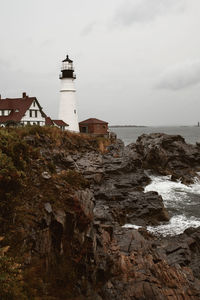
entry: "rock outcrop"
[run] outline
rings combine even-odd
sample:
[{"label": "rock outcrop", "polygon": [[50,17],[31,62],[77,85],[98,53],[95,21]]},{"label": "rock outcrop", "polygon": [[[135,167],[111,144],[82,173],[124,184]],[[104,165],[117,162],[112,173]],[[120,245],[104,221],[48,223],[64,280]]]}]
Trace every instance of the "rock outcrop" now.
[{"label": "rock outcrop", "polygon": [[[27,299],[56,300],[104,300],[134,300],[150,299],[154,300],[177,299],[200,299],[200,267],[199,263],[200,251],[199,229],[189,229],[181,236],[170,238],[155,237],[143,229],[130,229],[121,227],[127,223],[144,226],[158,224],[169,220],[168,214],[163,204],[162,197],[155,192],[144,193],[144,188],[150,181],[146,169],[163,174],[170,174],[176,177],[182,176],[185,182],[187,173],[191,170],[188,182],[199,168],[198,147],[187,145],[181,137],[172,137],[160,134],[140,137],[136,143],[126,147],[118,140],[113,144],[106,140],[104,141],[68,133],[63,133],[56,129],[31,129],[12,130],[2,139],[1,150],[9,157],[11,177],[6,178],[9,184],[9,188],[13,187],[16,179],[19,187],[10,194],[5,186],[5,179],[0,178],[0,193],[5,202],[1,206],[1,232],[5,237],[5,243],[10,245],[10,255],[21,261],[23,271],[24,287]],[[20,135],[23,148],[18,141],[14,148],[18,149],[19,159],[15,160],[10,144],[17,140]],[[9,139],[6,148],[4,138]]]},{"label": "rock outcrop", "polygon": [[177,180],[181,180],[182,182],[187,184],[193,181],[194,176],[197,176],[196,172],[200,171],[200,155],[199,146],[191,145],[186,143],[183,137],[176,135],[170,135],[159,133],[155,133],[148,135],[144,134],[138,138],[135,144],[130,144],[127,148],[130,152],[135,153],[139,156],[143,164],[143,168],[153,170],[153,171],[163,175],[172,175],[172,179]]}]

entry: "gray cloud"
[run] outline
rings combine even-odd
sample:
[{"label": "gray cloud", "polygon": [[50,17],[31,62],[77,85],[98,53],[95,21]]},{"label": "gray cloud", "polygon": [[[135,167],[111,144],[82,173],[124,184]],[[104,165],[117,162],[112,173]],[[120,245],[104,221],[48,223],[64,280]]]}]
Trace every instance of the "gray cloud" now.
[{"label": "gray cloud", "polygon": [[[73,60],[77,77],[75,82],[77,90],[77,107],[80,121],[94,116],[100,119],[106,120],[111,124],[142,124],[146,125],[177,124],[193,124],[195,120],[199,120],[200,103],[199,98],[200,91],[199,76],[194,70],[198,69],[198,61],[194,62],[195,58],[200,60],[200,37],[199,33],[200,21],[200,0],[194,0],[92,0],[59,0],[37,0],[1,1],[1,11],[0,26],[7,29],[0,31],[1,48],[0,53],[0,94],[4,97],[18,97],[24,90],[28,94],[37,97],[47,114],[56,119],[59,104],[60,92],[60,81],[58,77],[62,61],[68,52]],[[161,74],[167,67],[188,60],[190,65],[178,71],[172,68]],[[184,102],[180,114],[180,105]],[[194,75],[189,75],[191,68]],[[173,96],[173,103],[168,100]],[[178,92],[171,91],[179,88]]]},{"label": "gray cloud", "polygon": [[50,47],[54,44],[52,43],[55,43],[55,40],[51,38],[47,39],[45,39],[45,40],[41,42],[41,47],[43,48],[44,47],[45,48]]},{"label": "gray cloud", "polygon": [[137,1],[126,0],[121,7],[118,8],[114,17],[114,22],[120,24],[127,26],[137,22],[143,23],[155,20],[157,17],[174,12],[180,11],[184,9],[185,3],[186,0],[135,0]]},{"label": "gray cloud", "polygon": [[196,85],[200,83],[200,60],[195,60],[197,61],[192,61],[184,63],[180,65],[172,66],[174,67],[169,68],[161,74],[158,84],[157,83],[156,88],[161,89],[175,90],[179,90],[190,86]]},{"label": "gray cloud", "polygon": [[94,21],[92,22],[91,22],[83,28],[82,32],[81,30],[81,35],[84,36],[85,36],[91,33],[96,25],[96,22]]},{"label": "gray cloud", "polygon": [[0,70],[5,70],[9,68],[10,68],[11,64],[8,60],[0,58]]}]

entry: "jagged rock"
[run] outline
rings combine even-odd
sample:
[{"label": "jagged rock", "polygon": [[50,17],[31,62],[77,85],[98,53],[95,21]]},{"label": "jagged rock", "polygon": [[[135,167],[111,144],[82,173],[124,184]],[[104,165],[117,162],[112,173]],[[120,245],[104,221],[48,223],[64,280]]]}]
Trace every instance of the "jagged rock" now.
[{"label": "jagged rock", "polygon": [[77,191],[75,194],[75,195],[77,198],[82,209],[82,211],[87,217],[92,219],[93,218],[94,202],[94,197],[92,192],[88,189],[81,191]]},{"label": "jagged rock", "polygon": [[188,266],[192,269],[193,273],[196,277],[200,279],[200,227],[198,228],[191,228],[187,229],[184,233],[178,236],[166,238],[163,241],[163,248],[166,253],[167,257],[167,259],[170,265],[174,265],[178,264],[182,266]]},{"label": "jagged rock", "polygon": [[[27,139],[27,144],[32,146],[37,145],[38,154],[33,153],[31,159],[27,160],[26,181],[21,191],[12,200],[6,202],[6,206],[12,204],[1,219],[2,229],[14,249],[12,255],[20,257],[25,271],[25,280],[32,298],[62,300],[66,299],[99,300],[140,300],[144,299],[161,300],[170,299],[195,300],[200,299],[200,229],[190,229],[185,231],[183,235],[176,237],[159,238],[150,234],[144,229],[133,229],[121,228],[126,223],[131,223],[139,225],[158,224],[169,219],[161,197],[155,192],[144,193],[144,187],[150,180],[144,169],[150,169],[161,174],[172,174],[174,179],[181,177],[188,182],[199,167],[199,147],[187,145],[181,137],[172,137],[160,134],[147,136],[143,135],[136,143],[126,147],[118,140],[107,148],[107,152],[102,153],[93,146],[98,144],[90,139],[85,140],[81,136],[68,133],[55,132],[57,137],[53,140],[50,134],[46,135],[41,133],[32,140]],[[87,186],[73,183],[77,179],[87,178]],[[35,184],[41,177],[48,180],[40,180],[39,186]],[[68,174],[69,169],[74,170]],[[72,176],[62,176],[67,174]]]},{"label": "jagged rock", "polygon": [[162,198],[155,192],[141,193],[143,192],[134,192],[124,195],[124,199],[120,194],[114,194],[108,195],[107,193],[107,197],[101,195],[101,198],[108,200],[110,196],[113,199],[109,201],[97,201],[94,212],[96,220],[101,220],[101,222],[106,223],[112,222],[113,223],[117,222],[121,225],[128,223],[139,225],[154,225],[158,224],[163,221],[168,221],[169,217],[167,211],[164,206]]},{"label": "jagged rock", "polygon": [[170,135],[159,133],[154,133],[148,135],[144,134],[137,139],[136,144],[132,144],[128,146],[129,151],[135,152],[139,154],[141,159],[143,163],[143,167],[149,169],[156,171],[160,174],[167,175],[173,175],[173,179],[178,178],[183,182],[187,184],[193,182],[192,177],[193,179],[200,167],[200,154],[198,146],[186,144],[184,138],[178,135]]},{"label": "jagged rock", "polygon": [[49,213],[53,212],[52,211],[52,208],[50,203],[49,202],[44,204],[45,210]]},{"label": "jagged rock", "polygon": [[115,142],[108,146],[107,145],[107,149],[109,153],[110,154],[115,157],[116,155],[116,157],[123,154],[124,150],[124,142],[122,140],[118,139],[116,139]]},{"label": "jagged rock", "polygon": [[[195,279],[190,269],[188,268],[182,268],[179,266],[170,266],[167,262],[167,257],[165,253],[158,248],[155,248],[154,240],[150,235],[148,240],[137,230],[114,229],[114,234],[115,242],[113,238],[110,247],[112,255],[113,263],[110,271],[112,275],[109,281],[104,284],[99,293],[104,299],[109,299],[114,300],[119,299],[125,299],[129,300],[134,299],[148,299],[157,300],[164,299],[183,299],[187,300],[191,299],[195,299],[197,300],[200,295],[200,290],[199,281]],[[117,264],[118,268],[114,268]]]},{"label": "jagged rock", "polygon": [[47,172],[46,171],[42,173],[42,177],[45,179],[47,179],[47,180],[51,178],[51,175]]},{"label": "jagged rock", "polygon": [[54,211],[53,215],[54,214],[55,219],[58,223],[62,224],[63,228],[65,225],[66,214],[64,210],[58,209],[60,210]]},{"label": "jagged rock", "polygon": [[111,142],[115,142],[117,139],[117,134],[113,132],[109,132],[109,137],[111,141]]}]

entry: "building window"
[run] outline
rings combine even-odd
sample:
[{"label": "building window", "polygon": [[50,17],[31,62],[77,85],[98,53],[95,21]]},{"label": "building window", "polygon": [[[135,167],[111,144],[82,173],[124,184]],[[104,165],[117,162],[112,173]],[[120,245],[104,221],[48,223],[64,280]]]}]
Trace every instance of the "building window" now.
[{"label": "building window", "polygon": [[37,110],[35,110],[35,116],[37,119]]},{"label": "building window", "polygon": [[32,117],[32,110],[28,111],[30,112],[30,117]]},{"label": "building window", "polygon": [[82,133],[87,133],[88,131],[88,127],[81,127],[80,130]]},{"label": "building window", "polygon": [[2,116],[4,116],[4,112],[6,111],[2,110]]},{"label": "building window", "polygon": [[36,104],[34,100],[33,104],[34,108]]},{"label": "building window", "polygon": [[76,114],[76,110],[74,110],[74,114]]},{"label": "building window", "polygon": [[38,120],[37,125],[40,126],[40,122]]}]

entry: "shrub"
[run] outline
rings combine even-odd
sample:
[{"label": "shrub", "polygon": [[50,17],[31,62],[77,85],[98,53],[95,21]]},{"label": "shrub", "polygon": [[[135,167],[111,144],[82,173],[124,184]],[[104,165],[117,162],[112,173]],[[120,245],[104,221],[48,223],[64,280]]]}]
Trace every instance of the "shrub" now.
[{"label": "shrub", "polygon": [[[8,246],[6,247],[0,248],[0,299],[3,300],[14,300],[18,299],[23,300],[28,300],[23,290],[23,284],[21,270],[20,268],[20,264],[16,263],[14,259],[10,257],[9,258],[6,254],[9,248]],[[1,236],[0,240],[4,239]]]},{"label": "shrub", "polygon": [[65,180],[71,187],[78,188],[84,188],[88,187],[89,183],[88,182],[82,175],[82,174],[77,172],[73,170],[68,170],[66,171],[62,171],[61,176],[61,178]]},{"label": "shrub", "polygon": [[22,172],[17,170],[13,162],[11,157],[9,157],[5,154],[0,151],[0,187],[3,188],[4,191],[10,191],[11,189],[14,191],[19,189],[21,185],[21,179],[20,179],[23,173]]}]

